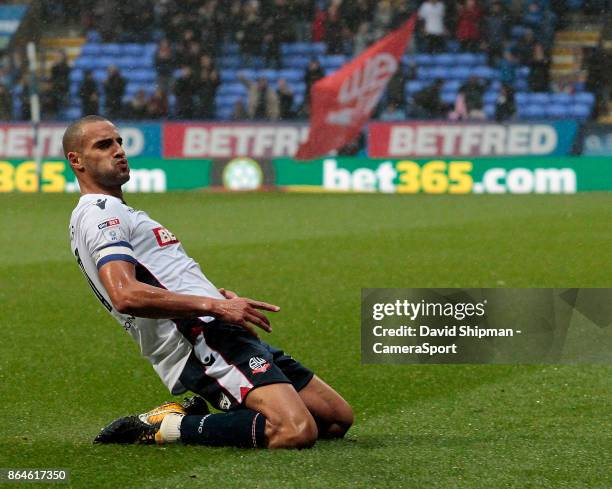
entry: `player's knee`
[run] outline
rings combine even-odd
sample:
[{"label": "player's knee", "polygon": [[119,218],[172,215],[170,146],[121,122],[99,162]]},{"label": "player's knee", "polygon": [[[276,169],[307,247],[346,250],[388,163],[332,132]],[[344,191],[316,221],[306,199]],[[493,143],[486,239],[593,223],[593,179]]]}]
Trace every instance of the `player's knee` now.
[{"label": "player's knee", "polygon": [[282,420],[271,425],[268,438],[269,442],[268,444],[269,448],[309,448],[314,445],[318,437],[318,432],[316,424],[312,416],[302,416],[291,419]]},{"label": "player's knee", "polygon": [[334,413],[332,417],[332,420],[323,436],[327,438],[342,438],[350,428],[354,421],[354,416],[353,411],[350,405],[344,401],[342,403],[338,403],[334,408]]}]

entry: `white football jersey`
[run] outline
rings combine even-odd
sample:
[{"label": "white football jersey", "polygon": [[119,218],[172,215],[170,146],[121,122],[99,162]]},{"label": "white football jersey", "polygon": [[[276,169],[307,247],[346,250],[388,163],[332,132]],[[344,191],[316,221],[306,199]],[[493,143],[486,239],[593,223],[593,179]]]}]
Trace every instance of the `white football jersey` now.
[{"label": "white football jersey", "polygon": [[[149,360],[164,383],[173,394],[180,394],[186,390],[180,383],[178,379],[192,350],[193,334],[197,334],[197,327],[191,332],[190,320],[148,319],[119,313],[113,306],[109,296],[98,276],[99,267],[112,260],[121,260],[133,263],[136,268],[136,276],[139,281],[179,293],[224,299],[215,286],[205,277],[197,263],[187,255],[177,238],[169,231],[142,211],[131,208],[115,197],[102,194],[86,194],[81,197],[71,216],[70,231],[71,250],[95,295],[111,315],[115,317],[138,344],[143,355]],[[198,319],[209,322],[214,318],[206,316]]]}]

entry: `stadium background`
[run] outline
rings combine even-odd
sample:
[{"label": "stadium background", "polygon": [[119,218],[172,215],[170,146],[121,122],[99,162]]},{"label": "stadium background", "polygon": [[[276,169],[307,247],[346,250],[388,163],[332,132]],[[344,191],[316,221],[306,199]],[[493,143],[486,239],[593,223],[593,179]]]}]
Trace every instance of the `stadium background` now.
[{"label": "stadium background", "polygon": [[[73,487],[200,487],[222,482],[225,487],[467,487],[610,487],[609,445],[610,366],[364,366],[359,361],[359,300],[361,287],[610,287],[612,134],[609,91],[611,22],[609,2],[572,0],[479,2],[468,9],[444,0],[446,36],[438,38],[421,25],[385,95],[361,137],[336,153],[311,162],[295,162],[293,155],[308,128],[307,88],[403,21],[421,1],[129,1],[36,1],[0,5],[0,195],[0,299],[2,306],[0,467],[70,467]],[[170,227],[216,285],[281,304],[272,339],[320,373],[354,405],[357,421],[346,442],[323,442],[309,452],[265,453],[175,446],[162,449],[92,447],[91,438],[112,418],[158,404],[169,396],[120,328],[96,306],[67,247],[66,226],[78,190],[60,149],[66,122],[84,113],[99,112],[119,122],[133,169],[127,200]],[[39,193],[29,98],[35,91],[40,97],[42,119],[38,136],[43,163]],[[35,82],[28,68],[26,43],[34,40],[40,64]],[[360,191],[358,195],[320,195],[320,191]],[[228,192],[278,189],[295,192]],[[560,195],[469,195],[465,194],[564,194]]]}]

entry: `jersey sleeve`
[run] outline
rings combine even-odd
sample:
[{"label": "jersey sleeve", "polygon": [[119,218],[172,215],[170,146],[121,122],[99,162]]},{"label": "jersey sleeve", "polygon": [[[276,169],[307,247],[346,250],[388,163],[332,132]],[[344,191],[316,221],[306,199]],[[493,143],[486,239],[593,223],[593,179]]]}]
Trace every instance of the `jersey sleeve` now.
[{"label": "jersey sleeve", "polygon": [[106,263],[117,260],[137,263],[130,240],[131,234],[131,222],[129,214],[121,204],[113,201],[106,204],[102,210],[98,205],[93,205],[87,211],[81,224],[81,229],[86,247],[98,270]]}]

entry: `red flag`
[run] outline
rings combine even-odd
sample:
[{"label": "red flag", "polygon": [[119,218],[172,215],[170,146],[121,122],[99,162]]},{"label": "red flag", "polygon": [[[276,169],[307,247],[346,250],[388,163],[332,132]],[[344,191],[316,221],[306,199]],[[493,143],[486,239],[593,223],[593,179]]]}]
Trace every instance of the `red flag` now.
[{"label": "red flag", "polygon": [[311,89],[311,103],[310,130],[308,140],[300,146],[295,157],[299,159],[311,159],[324,155],[333,150],[341,148],[356,137],[376,106],[385,89],[388,82],[398,68],[400,60],[413,33],[416,19],[414,14],[403,26],[389,34],[335,73],[316,82]]}]

